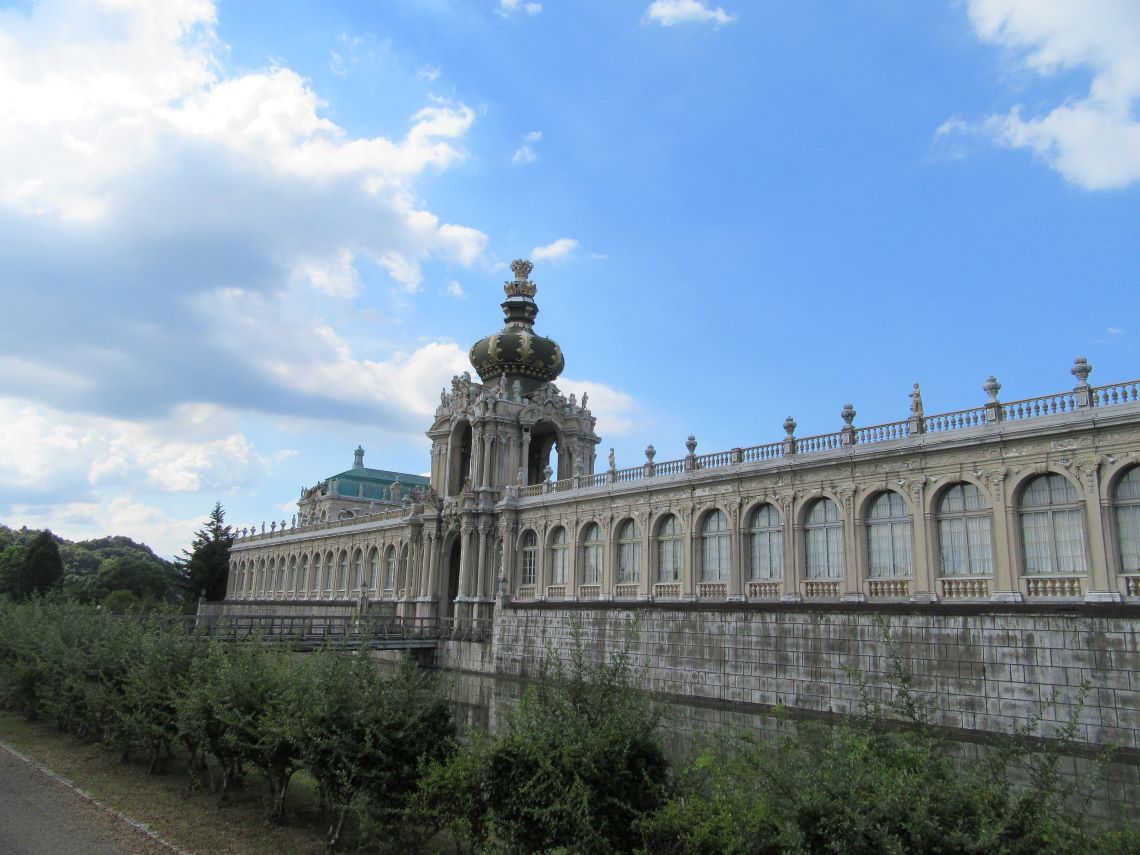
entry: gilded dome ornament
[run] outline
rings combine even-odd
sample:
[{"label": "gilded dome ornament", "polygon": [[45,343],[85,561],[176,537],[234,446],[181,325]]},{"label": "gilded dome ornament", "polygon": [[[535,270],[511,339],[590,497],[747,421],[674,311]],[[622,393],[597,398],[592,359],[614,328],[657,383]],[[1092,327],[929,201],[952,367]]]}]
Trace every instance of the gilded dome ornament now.
[{"label": "gilded dome ornament", "polygon": [[505,318],[503,329],[476,342],[470,351],[470,358],[482,381],[488,383],[505,376],[513,389],[517,384],[524,395],[530,395],[558,377],[564,368],[565,362],[560,346],[552,340],[535,333],[533,329],[538,307],[534,299],[538,287],[528,278],[533,268],[531,261],[518,258],[510,265],[515,278],[504,283],[505,299],[501,305]]}]

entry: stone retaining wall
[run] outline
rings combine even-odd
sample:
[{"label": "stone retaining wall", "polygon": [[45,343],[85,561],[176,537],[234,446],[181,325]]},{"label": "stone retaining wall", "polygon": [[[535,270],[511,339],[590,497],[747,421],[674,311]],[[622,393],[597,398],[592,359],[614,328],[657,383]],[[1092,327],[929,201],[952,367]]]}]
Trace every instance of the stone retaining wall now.
[{"label": "stone retaining wall", "polygon": [[[718,609],[645,607],[629,608],[543,604],[497,608],[494,627],[493,664],[495,673],[523,678],[535,671],[548,642],[561,652],[571,648],[573,627],[579,627],[583,645],[597,659],[628,645],[635,666],[645,669],[648,689],[670,695],[768,707],[780,705],[818,713],[853,713],[859,708],[860,680],[885,697],[892,659],[879,622],[886,621],[900,662],[914,675],[916,687],[931,704],[935,724],[973,730],[1008,734],[1035,713],[1042,712],[1047,734],[1079,712],[1079,739],[1140,751],[1140,649],[1137,638],[1140,608],[1075,607],[1068,609],[921,606],[751,609],[726,607]],[[1082,709],[1077,706],[1083,682],[1091,687]],[[474,662],[449,666],[484,671]]]}]

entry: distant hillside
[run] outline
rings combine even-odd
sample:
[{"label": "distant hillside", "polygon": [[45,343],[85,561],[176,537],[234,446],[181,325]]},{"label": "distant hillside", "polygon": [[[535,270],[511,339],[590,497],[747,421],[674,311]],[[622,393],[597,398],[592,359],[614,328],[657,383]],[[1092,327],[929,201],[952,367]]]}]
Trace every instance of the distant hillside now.
[{"label": "distant hillside", "polygon": [[[173,572],[173,563],[161,558],[148,546],[121,535],[110,536],[75,542],[52,534],[59,546],[65,575],[87,576],[95,573],[103,561],[110,558],[138,558],[147,560]],[[13,544],[26,545],[40,531],[26,528],[14,529],[0,524],[0,551]]]}]

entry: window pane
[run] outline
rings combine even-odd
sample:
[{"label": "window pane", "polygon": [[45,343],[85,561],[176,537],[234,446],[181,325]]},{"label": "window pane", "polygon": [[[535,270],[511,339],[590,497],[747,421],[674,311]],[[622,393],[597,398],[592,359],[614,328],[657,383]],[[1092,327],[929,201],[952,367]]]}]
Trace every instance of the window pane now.
[{"label": "window pane", "polygon": [[1116,518],[1122,565],[1122,571],[1126,573],[1140,573],[1140,504],[1117,507],[1116,512]]},{"label": "window pane", "polygon": [[1119,483],[1115,491],[1115,497],[1117,501],[1140,500],[1140,466],[1130,470],[1124,478]]},{"label": "window pane", "polygon": [[1081,574],[1086,572],[1084,550],[1083,528],[1080,511],[1076,510],[1053,511],[1052,517],[1055,539],[1057,562],[1055,572]]},{"label": "window pane", "polygon": [[965,519],[969,553],[969,573],[979,575],[993,574],[992,559],[992,524],[989,516],[976,516]]},{"label": "window pane", "polygon": [[1025,555],[1025,567],[1028,574],[1048,573],[1052,571],[1051,541],[1048,512],[1025,513],[1021,514],[1023,542]]}]

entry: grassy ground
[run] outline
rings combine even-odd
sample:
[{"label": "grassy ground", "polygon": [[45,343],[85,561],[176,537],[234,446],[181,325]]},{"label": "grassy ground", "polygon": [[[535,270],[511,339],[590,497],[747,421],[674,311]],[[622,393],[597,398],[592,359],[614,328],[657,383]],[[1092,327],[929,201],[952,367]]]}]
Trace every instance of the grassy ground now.
[{"label": "grassy ground", "polygon": [[272,826],[266,819],[266,788],[255,772],[248,773],[245,786],[231,794],[224,804],[207,790],[188,791],[185,758],[175,754],[153,775],[146,775],[146,763],[122,762],[116,752],[61,734],[45,724],[25,721],[22,716],[0,711],[0,740],[44,766],[50,768],[107,805],[148,826],[161,837],[189,853],[232,853],[236,855],[307,855],[325,852],[324,823],[319,816],[315,784],[307,776],[297,775],[290,786],[284,825]]}]

